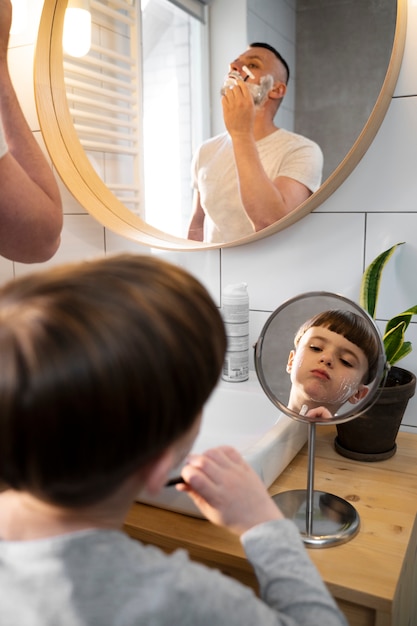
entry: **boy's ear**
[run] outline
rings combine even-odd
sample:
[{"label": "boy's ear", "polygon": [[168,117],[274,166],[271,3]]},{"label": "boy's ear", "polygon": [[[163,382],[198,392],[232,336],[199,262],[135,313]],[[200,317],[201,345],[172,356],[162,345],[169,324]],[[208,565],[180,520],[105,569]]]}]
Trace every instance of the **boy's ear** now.
[{"label": "boy's ear", "polygon": [[286,372],[291,374],[293,362],[295,354],[295,350],[291,350],[289,354],[288,361],[287,360]]},{"label": "boy's ear", "polygon": [[352,395],[348,400],[350,403],[355,404],[359,402],[361,400],[367,395],[369,391],[368,387],[364,385],[360,385],[358,389],[355,394]]},{"label": "boy's ear", "polygon": [[149,463],[146,468],[142,469],[143,489],[150,495],[154,495],[158,493],[166,483],[168,476],[174,465],[175,461],[175,456],[172,447],[169,447],[157,458]]}]

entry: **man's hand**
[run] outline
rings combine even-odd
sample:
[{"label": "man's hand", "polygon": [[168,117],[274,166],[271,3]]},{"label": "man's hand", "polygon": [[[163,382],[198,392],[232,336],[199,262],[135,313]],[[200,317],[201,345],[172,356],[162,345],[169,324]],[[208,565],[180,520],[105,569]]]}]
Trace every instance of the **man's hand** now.
[{"label": "man's hand", "polygon": [[256,110],[252,95],[246,83],[242,81],[238,81],[234,87],[227,89],[225,94],[222,98],[222,103],[224,122],[227,130],[232,137],[239,134],[244,135],[253,133],[254,123]]}]

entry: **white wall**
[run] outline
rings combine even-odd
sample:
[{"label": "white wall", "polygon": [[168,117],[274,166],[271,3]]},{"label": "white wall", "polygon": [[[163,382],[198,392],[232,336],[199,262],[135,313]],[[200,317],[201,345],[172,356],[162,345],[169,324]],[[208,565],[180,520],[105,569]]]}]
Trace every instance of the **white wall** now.
[{"label": "white wall", "polygon": [[[228,71],[228,63],[236,58],[240,51],[247,48],[247,13],[246,8],[247,0],[227,0],[227,2],[214,2],[210,10],[210,37],[209,41],[210,49],[210,88],[212,94],[219,93],[225,76]],[[220,97],[217,102],[212,103],[211,114],[211,130],[213,135],[224,131],[224,126],[220,102]],[[211,35],[216,32],[215,38]]]},{"label": "white wall", "polygon": [[282,0],[278,2],[273,2],[254,0],[247,0],[248,10],[247,22],[248,44],[252,42],[267,42],[278,50],[287,62],[290,68],[291,75],[286,94],[278,110],[275,120],[276,125],[293,131],[295,122],[295,86],[297,82],[296,51],[296,0]]},{"label": "white wall", "polygon": [[[251,338],[254,343],[270,313],[286,299],[304,291],[320,290],[335,291],[356,301],[363,268],[380,252],[396,242],[405,241],[385,270],[378,316],[383,320],[417,303],[417,66],[417,7],[409,0],[407,43],[400,76],[392,103],[374,142],[351,176],[318,210],[286,230],[256,243],[217,251],[195,252],[170,252],[149,250],[107,232],[80,207],[66,190],[62,189],[64,204],[65,222],[60,250],[48,265],[126,250],[155,254],[188,268],[207,285],[219,305],[222,285],[243,281],[248,282],[251,307]],[[41,141],[34,103],[31,71],[36,31],[32,26],[32,32],[11,40],[10,63],[18,94],[35,135]],[[39,266],[27,266],[0,259],[0,281],[31,271]],[[414,352],[400,363],[417,373],[417,322],[413,322],[408,334],[414,345]],[[417,428],[417,396],[409,404],[404,421],[405,426]],[[30,23],[35,25],[42,5],[41,0],[31,0],[30,9],[33,13]]]},{"label": "white wall", "polygon": [[211,134],[215,135],[224,131],[224,126],[221,103],[218,95],[229,65],[252,42],[267,42],[275,47],[283,56],[289,64],[291,71],[291,78],[284,100],[277,113],[275,121],[278,126],[282,126],[290,130],[294,130],[295,105],[296,51],[295,47],[296,27],[296,12],[295,8],[296,0],[279,0],[281,2],[252,0],[219,0],[210,6],[210,78],[212,98],[211,109]]}]

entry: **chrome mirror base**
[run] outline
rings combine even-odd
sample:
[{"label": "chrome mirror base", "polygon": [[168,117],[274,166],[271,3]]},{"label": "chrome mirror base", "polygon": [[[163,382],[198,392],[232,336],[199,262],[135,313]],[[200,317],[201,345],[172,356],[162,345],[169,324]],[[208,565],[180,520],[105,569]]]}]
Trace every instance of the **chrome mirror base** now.
[{"label": "chrome mirror base", "polygon": [[335,495],[314,490],[311,511],[309,515],[308,499],[309,495],[307,490],[294,490],[280,493],[272,497],[272,498],[284,515],[295,523],[300,532],[301,537],[306,547],[319,548],[334,546],[347,542],[355,536],[359,530],[360,524],[359,515],[354,507],[347,501]]}]

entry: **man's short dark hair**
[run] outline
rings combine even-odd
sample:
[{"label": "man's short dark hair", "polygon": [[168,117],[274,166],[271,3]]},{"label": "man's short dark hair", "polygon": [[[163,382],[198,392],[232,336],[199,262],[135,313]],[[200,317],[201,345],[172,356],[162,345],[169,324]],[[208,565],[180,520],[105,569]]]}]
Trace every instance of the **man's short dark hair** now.
[{"label": "man's short dark hair", "polygon": [[290,75],[290,70],[288,64],[279,52],[272,46],[266,43],[262,43],[257,42],[249,44],[249,47],[258,47],[266,49],[273,53],[276,57],[282,64],[284,67],[286,71],[287,76],[285,82],[288,83]]}]

